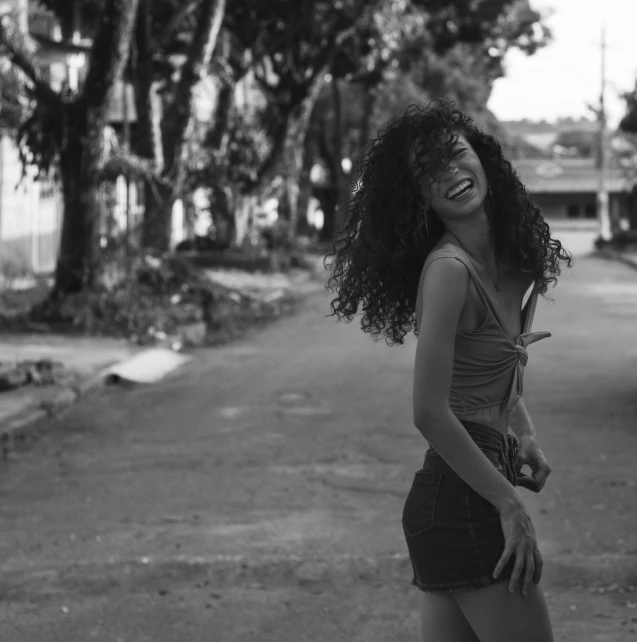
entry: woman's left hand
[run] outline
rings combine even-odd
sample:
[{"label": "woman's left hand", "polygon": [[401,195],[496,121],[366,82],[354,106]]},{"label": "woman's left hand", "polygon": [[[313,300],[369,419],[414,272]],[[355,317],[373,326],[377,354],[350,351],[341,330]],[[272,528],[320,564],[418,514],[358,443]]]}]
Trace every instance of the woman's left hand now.
[{"label": "woman's left hand", "polygon": [[517,486],[523,487],[537,493],[543,488],[550,473],[551,469],[544,455],[536,441],[528,438],[519,439],[518,456],[519,471],[524,465],[528,465],[531,469],[532,475],[517,474]]}]

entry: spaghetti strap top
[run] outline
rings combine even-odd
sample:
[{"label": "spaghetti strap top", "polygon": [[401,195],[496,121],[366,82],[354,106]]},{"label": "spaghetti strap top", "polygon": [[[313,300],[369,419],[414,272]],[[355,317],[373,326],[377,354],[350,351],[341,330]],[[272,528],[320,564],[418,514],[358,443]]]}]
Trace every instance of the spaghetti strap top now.
[{"label": "spaghetti strap top", "polygon": [[452,379],[449,400],[451,410],[461,419],[483,420],[491,414],[490,410],[506,404],[510,411],[522,396],[524,368],[528,360],[527,346],[552,335],[546,331],[531,331],[538,295],[537,285],[533,286],[532,292],[522,310],[522,332],[516,337],[511,336],[479,275],[465,251],[450,242],[428,255],[420,277],[416,305],[417,328],[420,328],[422,304],[422,285],[426,270],[433,261],[443,258],[452,258],[461,262],[466,268],[487,311],[487,315],[481,327],[472,332],[456,331]]}]

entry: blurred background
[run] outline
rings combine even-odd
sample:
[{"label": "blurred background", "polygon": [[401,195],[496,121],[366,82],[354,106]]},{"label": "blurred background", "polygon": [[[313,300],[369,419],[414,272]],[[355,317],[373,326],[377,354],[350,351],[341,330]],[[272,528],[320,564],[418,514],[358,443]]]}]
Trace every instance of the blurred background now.
[{"label": "blurred background", "polygon": [[110,251],[130,258],[141,252],[209,252],[211,262],[260,254],[297,244],[325,249],[341,225],[338,198],[346,188],[353,165],[382,125],[410,105],[441,97],[451,98],[499,138],[551,227],[573,253],[589,252],[595,244],[629,242],[637,232],[636,173],[637,58],[630,29],[637,19],[637,5],[623,0],[479,0],[338,0],[238,0],[227,3],[220,0],[3,0],[0,36],[0,270],[5,280],[46,275],[58,298],[92,287]]}]

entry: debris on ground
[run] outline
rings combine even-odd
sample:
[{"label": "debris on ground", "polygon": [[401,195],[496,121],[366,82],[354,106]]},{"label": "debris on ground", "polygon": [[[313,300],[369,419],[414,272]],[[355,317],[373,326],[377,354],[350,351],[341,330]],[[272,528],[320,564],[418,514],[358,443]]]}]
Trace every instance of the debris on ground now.
[{"label": "debris on ground", "polygon": [[79,376],[65,368],[63,364],[49,359],[41,359],[39,360],[26,360],[11,364],[5,363],[0,363],[0,392],[12,390],[27,385],[40,386],[63,385],[72,385]]}]

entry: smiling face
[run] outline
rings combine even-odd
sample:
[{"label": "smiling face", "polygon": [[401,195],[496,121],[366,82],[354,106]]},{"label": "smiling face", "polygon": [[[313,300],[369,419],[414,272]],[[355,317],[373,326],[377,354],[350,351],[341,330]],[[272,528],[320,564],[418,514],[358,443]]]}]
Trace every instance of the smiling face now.
[{"label": "smiling face", "polygon": [[462,218],[480,211],[485,201],[488,191],[488,180],[479,158],[463,134],[459,134],[458,138],[453,146],[449,165],[430,181],[429,201],[431,206],[442,220]]}]

